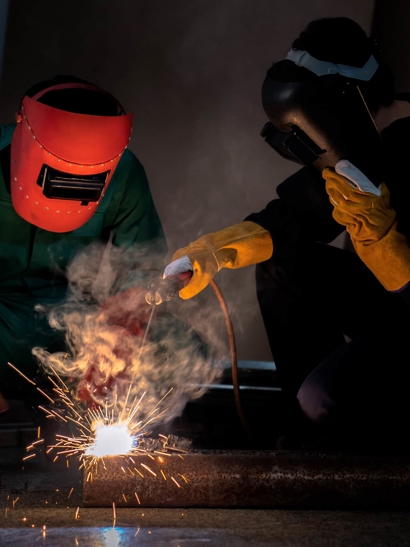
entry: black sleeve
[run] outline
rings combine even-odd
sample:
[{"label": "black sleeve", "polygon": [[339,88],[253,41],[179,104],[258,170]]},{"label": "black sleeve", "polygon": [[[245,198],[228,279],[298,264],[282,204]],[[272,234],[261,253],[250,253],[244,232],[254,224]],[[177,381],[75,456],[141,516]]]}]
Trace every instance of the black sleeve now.
[{"label": "black sleeve", "polygon": [[395,121],[382,131],[382,136],[385,147],[386,157],[386,167],[385,180],[390,192],[390,204],[397,214],[398,230],[405,235],[410,243],[410,216],[409,212],[410,196],[410,183],[408,158],[410,147],[410,117],[406,117]]},{"label": "black sleeve", "polygon": [[280,184],[276,189],[278,198],[273,200],[260,212],[249,215],[245,220],[255,222],[270,232],[275,247],[304,241],[329,243],[346,229],[337,223],[332,216],[333,209],[325,189],[325,183],[320,172],[313,168],[304,167]]},{"label": "black sleeve", "polygon": [[398,291],[394,291],[394,294],[397,294],[407,306],[408,307],[410,307],[410,283],[407,283],[402,289]]}]

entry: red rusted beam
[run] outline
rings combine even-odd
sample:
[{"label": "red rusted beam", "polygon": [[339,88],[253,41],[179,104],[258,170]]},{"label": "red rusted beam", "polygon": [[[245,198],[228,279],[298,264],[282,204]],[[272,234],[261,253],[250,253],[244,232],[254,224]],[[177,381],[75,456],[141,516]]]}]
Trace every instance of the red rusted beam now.
[{"label": "red rusted beam", "polygon": [[410,458],[377,456],[370,457],[329,454],[313,454],[250,452],[217,452],[199,453],[193,452],[179,456],[175,453],[169,456],[153,454],[151,458],[145,454],[131,457],[133,461],[120,458],[108,458],[95,469],[84,471],[83,504],[89,507],[110,507],[114,502],[117,507],[197,507],[312,508],[401,508],[410,506]]}]

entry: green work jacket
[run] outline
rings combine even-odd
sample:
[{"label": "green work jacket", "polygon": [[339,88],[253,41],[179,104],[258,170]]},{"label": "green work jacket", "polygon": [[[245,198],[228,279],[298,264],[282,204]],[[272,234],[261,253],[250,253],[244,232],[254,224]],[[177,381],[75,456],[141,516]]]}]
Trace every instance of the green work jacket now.
[{"label": "green work jacket", "polygon": [[106,192],[96,212],[90,220],[77,230],[65,233],[54,233],[39,228],[27,222],[16,213],[11,200],[9,167],[10,163],[10,146],[15,124],[0,127],[0,152],[2,159],[0,166],[0,392],[3,379],[9,376],[8,360],[33,377],[36,367],[31,352],[33,346],[51,347],[61,335],[52,331],[45,320],[39,318],[33,308],[38,304],[52,304],[62,300],[66,296],[67,284],[65,273],[67,265],[80,250],[95,241],[107,241],[111,233],[113,245],[126,247],[139,246],[148,248],[155,242],[156,257],[165,256],[166,246],[162,227],[152,198],[144,168],[133,153],[127,149],[123,154]]}]

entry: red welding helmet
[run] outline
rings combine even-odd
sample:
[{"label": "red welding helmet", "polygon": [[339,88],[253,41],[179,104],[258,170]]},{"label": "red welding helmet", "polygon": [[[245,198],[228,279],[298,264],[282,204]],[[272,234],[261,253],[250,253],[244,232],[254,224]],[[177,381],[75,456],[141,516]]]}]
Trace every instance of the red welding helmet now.
[{"label": "red welding helmet", "polygon": [[51,91],[80,88],[108,95],[104,90],[90,84],[76,83],[68,83],[52,86],[43,90],[32,97],[25,96],[16,117],[17,125],[11,142],[11,197],[16,212],[28,222],[47,231],[63,233],[74,230],[86,223],[95,213],[130,138],[132,126],[132,113],[126,115],[122,109],[118,116],[106,116],[81,114],[55,108],[39,102],[41,96]]}]

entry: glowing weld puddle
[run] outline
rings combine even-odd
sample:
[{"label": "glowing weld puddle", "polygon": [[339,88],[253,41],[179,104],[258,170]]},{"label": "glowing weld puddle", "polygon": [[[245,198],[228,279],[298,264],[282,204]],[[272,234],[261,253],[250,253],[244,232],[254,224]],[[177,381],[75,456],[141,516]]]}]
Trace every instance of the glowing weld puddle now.
[{"label": "glowing weld puddle", "polygon": [[130,453],[136,444],[136,437],[130,433],[126,424],[113,424],[109,425],[97,424],[95,434],[94,443],[87,448],[84,455],[90,455],[101,458],[101,457],[122,455]]}]

